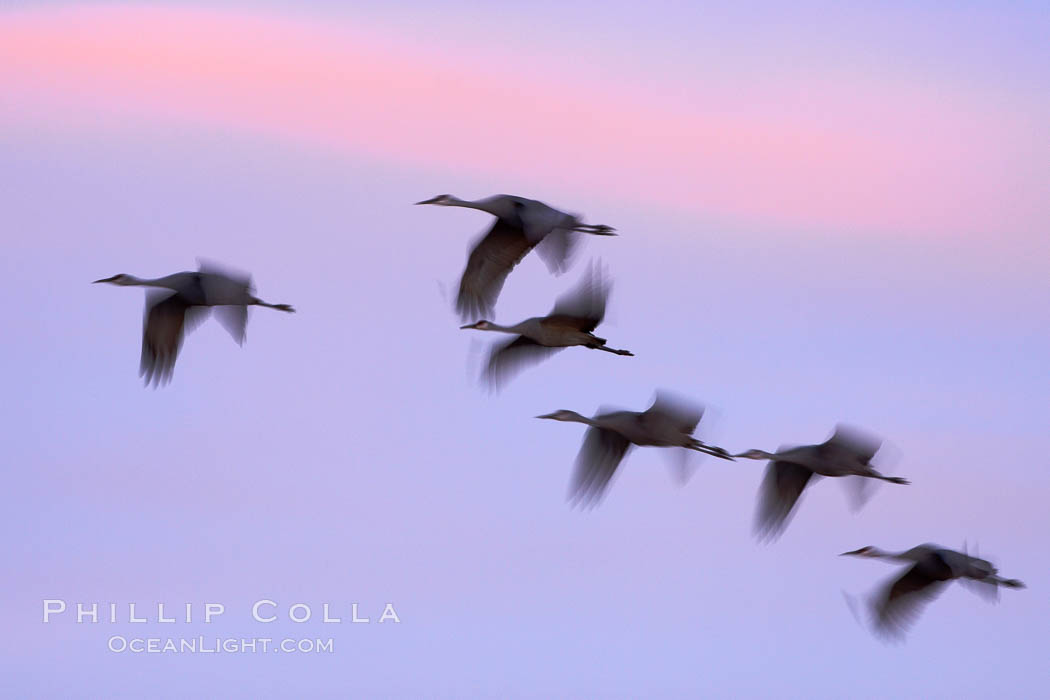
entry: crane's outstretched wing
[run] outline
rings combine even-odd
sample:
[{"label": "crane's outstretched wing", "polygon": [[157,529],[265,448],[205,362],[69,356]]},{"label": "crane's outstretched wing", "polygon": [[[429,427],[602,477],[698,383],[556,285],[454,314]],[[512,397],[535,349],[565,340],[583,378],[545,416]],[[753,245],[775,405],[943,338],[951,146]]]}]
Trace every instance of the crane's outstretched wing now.
[{"label": "crane's outstretched wing", "polygon": [[886,586],[881,594],[877,594],[872,603],[875,629],[877,633],[889,638],[900,638],[918,617],[926,603],[936,598],[943,589],[945,582],[951,579],[952,571],[938,556],[932,556],[914,564],[901,576]]},{"label": "crane's outstretched wing", "polygon": [[997,569],[992,563],[977,556],[977,549],[972,556],[966,543],[964,540],[962,551],[963,559],[960,568],[967,572],[972,574],[976,571],[984,572],[983,578],[961,577],[959,581],[961,585],[989,602],[999,602],[999,587],[1001,579],[997,576]]},{"label": "crane's outstretched wing", "polygon": [[251,290],[252,286],[250,273],[205,258],[197,257],[198,271],[207,275],[212,275],[226,278],[232,282],[239,284]]},{"label": "crane's outstretched wing", "polygon": [[521,229],[501,219],[497,218],[491,229],[475,243],[469,255],[466,267],[462,275],[456,305],[457,310],[464,320],[488,317],[492,315],[493,308],[508,274],[534,246],[526,237]]},{"label": "crane's outstretched wing", "polygon": [[176,293],[158,292],[149,292],[145,311],[140,373],[147,386],[152,383],[155,387],[167,383],[172,377],[174,365],[186,331],[192,330],[208,316],[209,307],[189,305],[183,297]]},{"label": "crane's outstretched wing", "polygon": [[536,247],[536,251],[552,274],[560,274],[571,268],[580,234],[570,229],[562,228],[557,228],[546,234]]},{"label": "crane's outstretched wing", "polygon": [[882,445],[882,440],[850,426],[838,424],[833,434],[821,447],[848,452],[856,456],[861,462],[866,464],[870,462]]},{"label": "crane's outstretched wing", "polygon": [[963,587],[976,594],[983,599],[989,602],[998,602],[1000,596],[999,593],[1000,580],[993,575],[985,579],[960,578],[959,581]]},{"label": "crane's outstretched wing", "polygon": [[248,314],[247,303],[254,289],[249,273],[228,268],[212,261],[198,258],[200,284],[207,302],[215,307],[215,317],[237,343],[241,346],[245,339]]},{"label": "crane's outstretched wing", "polygon": [[754,528],[756,536],[759,540],[770,542],[778,538],[786,527],[801,495],[808,484],[816,475],[810,470],[798,464],[782,461],[770,461],[760,488],[758,507],[756,511]]},{"label": "crane's outstretched wing", "polygon": [[669,464],[671,468],[672,476],[679,485],[684,486],[692,477],[696,470],[696,462],[699,456],[697,452],[683,448],[675,448],[670,450],[665,450]]},{"label": "crane's outstretched wing", "polygon": [[548,316],[543,319],[542,323],[552,325],[562,325],[586,332],[592,332],[604,318],[609,289],[609,285],[599,264],[593,263],[578,285],[560,297]]},{"label": "crane's outstretched wing", "polygon": [[658,429],[662,426],[670,426],[675,430],[685,434],[690,435],[694,432],[703,415],[703,407],[690,401],[685,400],[663,391],[657,391],[652,405],[639,415],[639,421],[648,427]]},{"label": "crane's outstretched wing", "polygon": [[527,365],[535,364],[544,360],[563,348],[539,345],[525,336],[519,336],[512,340],[504,343],[494,345],[490,353],[484,375],[485,381],[491,389],[497,389],[501,387]]},{"label": "crane's outstretched wing", "polygon": [[248,317],[248,307],[245,305],[223,305],[214,307],[214,314],[219,323],[225,328],[238,345],[243,345],[246,335],[246,325]]},{"label": "crane's outstretched wing", "polygon": [[571,504],[587,508],[595,507],[603,497],[614,474],[632,444],[618,432],[591,427],[587,431],[584,442],[576,459],[574,474],[570,486],[568,498]]},{"label": "crane's outstretched wing", "polygon": [[989,602],[998,602],[999,598],[999,587],[1005,587],[1015,589],[1022,589],[1026,587],[1022,581],[1014,579],[1008,579],[998,576],[998,574],[993,574],[984,579],[976,580],[965,578],[959,579],[965,586]]},{"label": "crane's outstretched wing", "polygon": [[858,476],[847,476],[841,479],[847,494],[850,509],[855,512],[863,508],[870,499],[881,483],[875,479]]}]

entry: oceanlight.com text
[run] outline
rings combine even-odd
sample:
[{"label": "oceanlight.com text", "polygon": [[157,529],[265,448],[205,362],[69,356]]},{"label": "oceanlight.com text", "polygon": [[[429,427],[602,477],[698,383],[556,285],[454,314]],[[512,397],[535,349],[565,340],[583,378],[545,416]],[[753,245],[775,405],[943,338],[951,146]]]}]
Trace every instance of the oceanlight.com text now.
[{"label": "oceanlight.com text", "polygon": [[275,653],[334,653],[334,639],[286,638],[280,639],[268,638],[204,637],[126,637],[119,635],[113,635],[107,641],[107,648],[112,653],[151,654],[216,654]]}]

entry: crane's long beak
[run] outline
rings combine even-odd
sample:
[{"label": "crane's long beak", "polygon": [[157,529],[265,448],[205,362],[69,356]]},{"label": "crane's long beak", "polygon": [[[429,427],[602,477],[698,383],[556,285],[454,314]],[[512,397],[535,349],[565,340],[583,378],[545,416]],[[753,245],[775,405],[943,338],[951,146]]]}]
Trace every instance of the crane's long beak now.
[{"label": "crane's long beak", "polygon": [[110,282],[116,279],[119,276],[113,276],[109,278],[105,278],[93,281],[92,284]]},{"label": "crane's long beak", "polygon": [[864,548],[860,548],[862,549],[848,551],[842,553],[838,555],[840,556],[855,555],[860,555],[864,550]]},{"label": "crane's long beak", "polygon": [[414,203],[416,205],[420,205],[431,204],[443,198],[440,196]]},{"label": "crane's long beak", "polygon": [[468,324],[460,327],[460,329],[471,329],[476,327],[476,324]]},{"label": "crane's long beak", "polygon": [[547,414],[543,415],[535,416],[535,418],[540,419],[552,419],[554,418],[554,414],[552,412],[551,414]]}]

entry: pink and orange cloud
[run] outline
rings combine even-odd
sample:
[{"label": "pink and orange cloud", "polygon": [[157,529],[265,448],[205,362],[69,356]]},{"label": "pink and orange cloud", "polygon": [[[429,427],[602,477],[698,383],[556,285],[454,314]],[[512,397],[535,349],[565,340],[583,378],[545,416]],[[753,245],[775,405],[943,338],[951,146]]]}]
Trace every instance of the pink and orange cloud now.
[{"label": "pink and orange cloud", "polygon": [[[688,100],[671,99],[657,86],[645,93],[618,88],[615,82],[574,82],[570,65],[546,78],[534,71],[500,72],[468,50],[456,55],[374,27],[324,25],[282,15],[181,8],[100,6],[0,12],[0,87],[9,99],[0,105],[0,123],[34,122],[62,130],[170,120],[242,130],[349,154],[381,158],[423,168],[448,169],[583,191],[754,225],[906,234],[1032,235],[1047,218],[1047,205],[1032,177],[1017,172],[1035,137],[1035,122],[965,94],[926,92],[910,82],[888,78],[873,86],[853,86],[830,74],[783,85],[755,99],[762,86],[735,92],[724,75],[717,84],[680,78]],[[558,57],[538,59],[556,67]]]}]

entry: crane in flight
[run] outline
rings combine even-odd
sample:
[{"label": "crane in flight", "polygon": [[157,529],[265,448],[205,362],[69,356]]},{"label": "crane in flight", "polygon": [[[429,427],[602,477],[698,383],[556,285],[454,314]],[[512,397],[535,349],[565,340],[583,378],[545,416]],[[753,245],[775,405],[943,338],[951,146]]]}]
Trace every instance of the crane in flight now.
[{"label": "crane in flight", "polygon": [[[600,410],[592,419],[570,410],[559,410],[536,418],[582,423],[589,426],[577,458],[569,492],[570,504],[585,507],[593,507],[599,503],[619,465],[632,446],[679,447],[704,453],[732,461],[733,457],[722,448],[708,445],[695,438],[693,434],[703,415],[703,407],[674,398],[665,392],[657,392],[652,405],[644,412]],[[686,451],[679,466],[683,481],[687,476]]]},{"label": "crane in flight", "polygon": [[869,464],[882,445],[880,440],[844,425],[839,425],[832,436],[824,443],[795,447],[782,447],[774,454],[755,448],[733,456],[740,459],[770,460],[761,486],[755,522],[756,535],[761,539],[769,541],[778,538],[787,525],[801,495],[812,479],[820,476],[837,477],[854,476],[880,480],[897,484],[909,484],[905,478],[884,476]]},{"label": "crane in flight", "polygon": [[496,218],[491,228],[473,243],[459,286],[456,308],[464,321],[492,315],[495,303],[509,273],[529,251],[535,248],[553,274],[560,274],[570,265],[578,233],[609,236],[615,235],[613,227],[583,223],[579,216],[558,210],[539,201],[513,195],[501,194],[477,200],[464,200],[449,194],[442,194],[415,204],[471,208],[489,213]]},{"label": "crane in flight", "polygon": [[254,296],[250,276],[224,270],[214,264],[201,262],[197,272],[181,272],[154,279],[143,279],[127,274],[119,274],[93,282],[124,286],[142,286],[154,288],[148,292],[145,311],[140,370],[146,386],[166,384],[171,379],[176,359],[186,331],[191,330],[204,321],[213,307],[217,318],[238,344],[244,344],[248,306],[261,306],[287,312],[295,312],[290,305],[268,303]]},{"label": "crane in flight", "polygon": [[598,264],[592,264],[587,274],[577,287],[560,297],[548,316],[530,318],[511,326],[503,326],[484,319],[460,328],[516,334],[516,338],[493,347],[483,376],[492,388],[500,386],[527,363],[538,362],[566,347],[579,346],[625,356],[634,356],[629,350],[609,348],[606,339],[594,335],[593,331],[604,318],[609,289],[609,285]]},{"label": "crane in flight", "polygon": [[840,555],[884,559],[911,565],[902,574],[886,584],[871,600],[874,627],[876,632],[888,638],[900,638],[917,618],[924,605],[937,597],[948,582],[958,580],[989,600],[997,600],[1000,587],[1018,589],[1026,587],[1020,580],[999,577],[997,568],[987,560],[932,544],[923,544],[901,552],[888,552],[869,545]]}]

